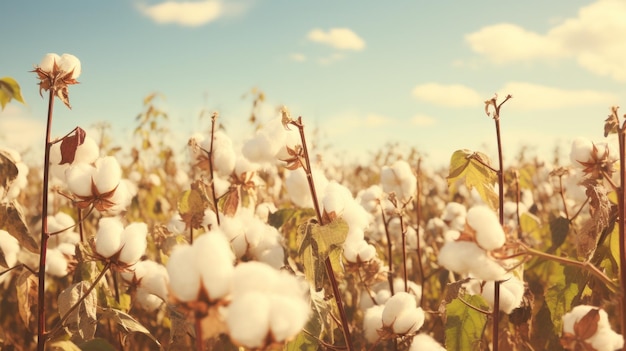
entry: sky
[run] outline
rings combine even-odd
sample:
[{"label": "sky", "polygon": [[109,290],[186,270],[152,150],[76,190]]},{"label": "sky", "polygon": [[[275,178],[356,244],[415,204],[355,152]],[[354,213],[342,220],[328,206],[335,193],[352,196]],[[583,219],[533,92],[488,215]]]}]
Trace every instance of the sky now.
[{"label": "sky", "polygon": [[22,151],[43,144],[47,103],[40,97],[33,69],[46,53],[72,53],[82,61],[81,83],[70,87],[71,110],[56,103],[52,135],[61,136],[78,126],[89,131],[96,123],[106,121],[120,144],[127,143],[136,125],[135,118],[143,110],[142,99],[153,91],[162,94],[157,104],[169,114],[169,127],[182,146],[193,132],[206,132],[209,120],[199,118],[202,111],[218,111],[225,131],[239,144],[253,133],[248,121],[252,105],[251,89],[264,92],[266,99],[259,112],[261,123],[277,116],[277,108],[285,104],[294,117],[302,116],[308,133],[319,143],[346,160],[368,160],[365,156],[393,142],[405,149],[417,148],[428,164],[445,167],[455,149],[471,149],[496,157],[495,122],[484,113],[484,101],[498,94],[500,101],[509,93],[514,97],[503,106],[500,121],[506,163],[524,147],[532,154],[550,160],[557,145],[567,152],[574,137],[583,136],[598,142],[603,140],[603,122],[612,106],[626,103],[626,20],[626,2],[622,0],[435,1],[415,0],[381,1],[175,0],[47,1],[25,0],[5,2],[0,9],[0,77],[11,76],[21,85],[26,105],[13,102],[0,112],[0,143]]}]

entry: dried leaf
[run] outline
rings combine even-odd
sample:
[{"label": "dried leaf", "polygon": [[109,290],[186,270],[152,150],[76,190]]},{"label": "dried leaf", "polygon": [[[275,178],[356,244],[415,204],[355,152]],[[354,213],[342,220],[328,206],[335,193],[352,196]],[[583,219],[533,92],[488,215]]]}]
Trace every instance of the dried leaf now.
[{"label": "dried leaf", "polygon": [[36,276],[26,269],[23,269],[16,281],[16,289],[17,293],[19,314],[21,318],[28,330],[35,330],[35,324],[36,322],[34,317],[36,314],[38,290],[38,281]]},{"label": "dried leaf", "polygon": [[611,113],[605,121],[604,130],[604,137],[606,137],[610,134],[613,134],[618,133],[619,125],[619,120],[616,106],[611,107]]},{"label": "dried leaf", "polygon": [[21,246],[34,253],[39,253],[38,243],[30,236],[28,227],[25,222],[24,217],[21,210],[16,203],[10,202],[12,203],[0,203],[0,228],[6,231],[11,235],[16,238]]},{"label": "dried leaf", "polygon": [[208,208],[209,202],[207,196],[201,189],[198,182],[194,182],[191,187],[191,189],[184,192],[181,196],[178,202],[178,210],[181,217],[186,226],[186,229],[192,228],[197,229],[201,227],[204,217],[204,211]]},{"label": "dried leaf", "polygon": [[110,308],[104,308],[103,311],[103,318],[109,318],[118,324],[127,334],[124,338],[129,334],[134,333],[140,333],[145,335],[149,337],[156,344],[160,347],[161,345],[157,339],[151,334],[149,330],[133,318],[133,317],[122,311]]},{"label": "dried leaf", "polygon": [[66,320],[64,325],[68,331],[72,334],[72,340],[81,342],[90,340],[94,337],[98,321],[96,313],[97,307],[97,298],[96,289],[93,290],[79,303],[79,300],[84,296],[92,283],[87,281],[82,281],[72,285],[61,292],[58,299],[58,307],[60,316],[65,316],[75,304],[79,304],[78,308],[71,312]]},{"label": "dried leaf", "polygon": [[596,334],[598,327],[598,323],[600,319],[599,309],[591,309],[586,315],[576,322],[574,324],[574,332],[578,338],[582,340],[586,340],[590,338]]},{"label": "dried leaf", "polygon": [[59,164],[61,165],[66,164],[70,164],[74,161],[77,148],[84,143],[85,138],[86,134],[84,130],[80,127],[76,127],[75,132],[72,134],[63,138],[60,145],[61,154],[62,158]]},{"label": "dried leaf", "polygon": [[220,200],[222,212],[227,216],[232,217],[235,215],[239,206],[240,192],[240,187],[236,186],[231,186],[229,190]]},{"label": "dried leaf", "polygon": [[2,188],[7,189],[13,181],[18,175],[18,169],[13,158],[9,154],[2,150],[0,150],[0,191]]}]

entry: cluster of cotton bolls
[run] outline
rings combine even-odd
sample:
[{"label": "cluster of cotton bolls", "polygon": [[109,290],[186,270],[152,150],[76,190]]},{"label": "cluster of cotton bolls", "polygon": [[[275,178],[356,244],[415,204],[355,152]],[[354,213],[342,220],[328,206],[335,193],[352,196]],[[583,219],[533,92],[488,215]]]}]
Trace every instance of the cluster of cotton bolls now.
[{"label": "cluster of cotton bolls", "polygon": [[422,326],[425,320],[425,315],[423,310],[417,306],[416,296],[402,291],[400,291],[389,298],[384,304],[372,306],[365,311],[363,326],[366,340],[372,344],[380,340],[392,337],[412,335],[416,333]]},{"label": "cluster of cotton bolls", "polygon": [[136,192],[136,188],[127,180],[122,178],[122,172],[121,167],[116,158],[111,156],[100,157],[98,145],[91,137],[86,136],[83,143],[77,147],[74,159],[70,164],[60,164],[62,160],[61,143],[58,142],[52,145],[50,152],[51,172],[61,184],[66,184],[78,206],[84,208],[92,205],[98,210],[108,215],[118,214],[126,209]]},{"label": "cluster of cotton bolls", "polygon": [[247,208],[241,208],[232,216],[221,216],[221,221],[220,228],[229,240],[238,259],[250,259],[263,262],[277,269],[284,265],[285,255],[283,245],[283,238],[276,228],[269,225],[256,216],[253,211]]},{"label": "cluster of cotton bolls", "polygon": [[[593,348],[584,348],[585,350],[604,351],[610,351],[621,350],[624,345],[624,340],[622,336],[611,329],[606,311],[597,307],[586,305],[580,305],[575,307],[569,312],[563,315],[563,334],[561,338],[561,343],[566,349],[573,350],[581,350],[579,342],[583,342]],[[588,319],[584,322],[581,321],[590,313],[598,313],[597,321]],[[590,336],[588,334],[580,335],[576,334],[580,332],[587,333],[595,328],[596,332]],[[597,325],[586,325],[579,327],[575,326],[580,322],[585,323],[594,323]],[[586,337],[586,340],[580,338]]]},{"label": "cluster of cotton bolls", "polygon": [[153,311],[157,309],[164,303],[168,301],[168,291],[169,277],[166,267],[154,261],[148,260],[137,262],[132,268],[132,270],[125,271],[121,273],[124,280],[136,288],[134,299],[138,306],[149,311]]},{"label": "cluster of cotton bolls", "polygon": [[506,243],[506,236],[494,211],[483,205],[471,207],[467,212],[466,217],[467,230],[458,233],[456,240],[445,242],[438,255],[438,261],[440,265],[453,272],[471,277],[488,283],[477,285],[470,291],[483,294],[487,299],[491,306],[493,306],[493,296],[494,281],[501,281],[500,309],[508,314],[521,303],[524,291],[524,282],[514,274],[507,272],[507,266],[513,264],[492,258],[490,252],[501,248]]},{"label": "cluster of cotton bolls", "polygon": [[94,252],[104,260],[112,263],[117,268],[123,270],[129,268],[139,261],[145,253],[147,246],[147,225],[144,223],[136,222],[132,223],[125,227],[120,218],[116,217],[106,217],[100,219],[94,241]]},{"label": "cluster of cotton bolls", "polygon": [[[359,308],[364,311],[376,305],[384,305],[386,302],[393,294],[388,281],[381,281],[376,283],[367,291],[362,291],[359,302]],[[407,283],[407,287],[406,291],[415,296],[418,302],[420,301],[422,294],[422,287],[414,282],[409,280]],[[393,278],[393,292],[405,291],[405,281],[401,278]]]},{"label": "cluster of cotton bolls", "polygon": [[231,339],[237,344],[250,348],[262,348],[274,342],[282,342],[288,340],[300,332],[308,320],[310,311],[307,297],[309,288],[306,282],[284,271],[280,271],[260,262],[251,261],[238,264],[234,271],[231,301],[225,312],[226,316],[226,321]]},{"label": "cluster of cotton bolls", "polygon": [[10,158],[10,161],[14,163],[16,167],[18,172],[16,177],[9,185],[7,189],[0,187],[0,202],[11,201],[15,199],[19,194],[27,185],[27,177],[29,170],[28,166],[22,161],[21,156],[18,152],[12,149],[7,148],[0,146],[0,152],[5,156]]},{"label": "cluster of cotton bolls", "polygon": [[263,164],[276,164],[277,160],[285,160],[289,158],[287,147],[294,149],[296,145],[301,144],[299,133],[295,130],[287,130],[283,125],[280,117],[277,117],[264,124],[261,128],[257,130],[255,136],[245,142],[242,148],[242,152],[245,157],[252,162]]}]

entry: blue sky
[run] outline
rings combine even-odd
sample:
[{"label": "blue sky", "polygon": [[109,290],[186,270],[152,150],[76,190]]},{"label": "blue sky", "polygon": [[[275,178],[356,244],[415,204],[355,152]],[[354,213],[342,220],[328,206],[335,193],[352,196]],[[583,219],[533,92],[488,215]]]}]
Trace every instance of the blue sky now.
[{"label": "blue sky", "polygon": [[261,116],[264,121],[275,116],[275,108],[286,104],[294,116],[302,115],[310,133],[316,127],[320,129],[323,142],[345,158],[375,150],[388,142],[397,142],[407,148],[416,146],[432,165],[446,165],[453,151],[464,148],[495,154],[494,122],[484,114],[483,101],[497,93],[502,97],[510,93],[515,97],[504,106],[501,124],[505,151],[510,158],[523,144],[550,160],[555,144],[567,148],[574,137],[585,136],[595,140],[602,140],[603,122],[611,106],[626,102],[626,45],[626,3],[622,0],[436,1],[314,1],[227,0],[169,1],[122,0],[102,1],[69,0],[60,2],[24,0],[5,3],[0,12],[0,30],[3,38],[0,59],[0,76],[11,76],[19,81],[27,106],[13,103],[0,114],[0,141],[20,149],[37,142],[38,132],[43,136],[46,102],[39,95],[34,74],[29,72],[47,52],[75,54],[82,62],[81,84],[70,87],[71,111],[57,103],[53,133],[60,136],[78,125],[86,129],[98,121],[109,121],[121,143],[134,127],[134,118],[142,109],[142,98],[155,91],[166,97],[159,105],[169,113],[172,131],[184,142],[187,136],[208,126],[197,119],[202,108],[220,112],[220,120],[236,141],[251,134],[247,123],[252,101],[241,97],[255,87],[265,92],[267,100]]}]

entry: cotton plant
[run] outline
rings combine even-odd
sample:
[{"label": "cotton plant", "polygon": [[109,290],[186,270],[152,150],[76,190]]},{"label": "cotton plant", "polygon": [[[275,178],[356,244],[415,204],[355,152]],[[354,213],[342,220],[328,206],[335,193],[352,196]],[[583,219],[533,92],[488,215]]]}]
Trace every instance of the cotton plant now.
[{"label": "cotton plant", "polygon": [[[212,162],[212,166],[217,175],[221,177],[228,177],[234,171],[237,158],[237,154],[233,146],[233,142],[227,134],[220,130],[213,132],[213,138],[205,136],[201,134],[196,134],[191,137],[189,143],[191,147],[191,151],[195,166],[207,171],[210,169],[209,162]],[[211,160],[207,157],[211,149],[213,153]]]},{"label": "cotton plant", "polygon": [[149,311],[153,311],[169,301],[169,276],[166,267],[152,260],[140,261],[133,265],[132,270],[128,270],[121,273],[123,279],[129,283],[134,289],[134,300],[139,307]]},{"label": "cotton plant", "polygon": [[277,269],[284,266],[285,257],[283,243],[283,238],[277,229],[265,223],[259,218],[255,216],[251,209],[244,208],[240,208],[234,216],[223,216],[221,221],[220,228],[229,240],[238,259],[250,259],[259,261],[268,264]]},{"label": "cotton plant", "polygon": [[305,282],[299,278],[284,271],[280,271],[259,262],[252,261],[239,264],[234,268],[231,301],[225,312],[229,335],[234,344],[253,349],[262,349],[274,343],[283,343],[292,339],[303,329],[309,318],[310,311],[308,294],[309,288]]},{"label": "cotton plant", "polygon": [[463,231],[455,241],[449,241],[444,244],[439,252],[438,259],[439,264],[446,268],[459,274],[470,275],[478,279],[487,281],[502,280],[506,273],[505,262],[495,259],[489,252],[500,249],[506,243],[506,236],[497,216],[489,207],[480,205],[472,207],[467,213],[467,230]]},{"label": "cotton plant", "polygon": [[624,346],[624,340],[622,336],[611,329],[609,322],[608,315],[603,309],[594,306],[586,305],[578,305],[569,312],[565,313],[562,318],[563,324],[562,334],[560,340],[563,347],[568,350],[610,351],[621,350]]},{"label": "cotton plant", "polygon": [[364,334],[367,341],[371,343],[375,343],[381,340],[390,338],[410,336],[416,334],[419,329],[423,326],[425,319],[424,311],[417,305],[416,296],[402,291],[393,295],[386,301],[384,305],[377,305],[367,309],[364,316]]},{"label": "cotton plant", "polygon": [[116,217],[104,217],[99,220],[98,227],[94,240],[93,247],[95,254],[102,260],[112,265],[112,267],[123,271],[132,268],[133,265],[138,262],[145,253],[147,246],[147,237],[148,231],[146,223],[135,222],[125,226],[120,218]]}]

